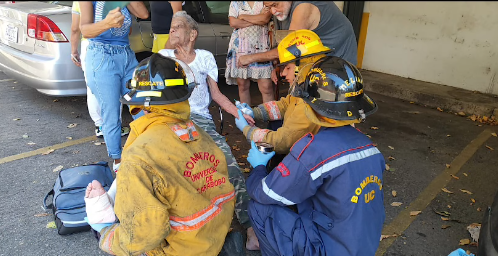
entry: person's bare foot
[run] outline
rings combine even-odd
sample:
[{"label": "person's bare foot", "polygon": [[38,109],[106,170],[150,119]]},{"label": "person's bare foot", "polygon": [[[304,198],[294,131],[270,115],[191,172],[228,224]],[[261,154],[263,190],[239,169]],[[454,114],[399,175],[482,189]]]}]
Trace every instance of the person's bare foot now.
[{"label": "person's bare foot", "polygon": [[113,206],[106,192],[101,183],[94,179],[87,187],[84,200],[86,204],[86,210],[88,222],[92,224],[101,223],[112,223],[116,221],[116,215],[115,217]]},{"label": "person's bare foot", "polygon": [[247,230],[247,236],[246,249],[249,250],[260,250],[259,243],[258,239],[252,227],[249,227]]},{"label": "person's bare foot", "polygon": [[106,193],[105,189],[104,189],[99,181],[95,180],[93,180],[92,183],[89,183],[86,190],[85,197],[88,198],[92,198],[100,196]]}]

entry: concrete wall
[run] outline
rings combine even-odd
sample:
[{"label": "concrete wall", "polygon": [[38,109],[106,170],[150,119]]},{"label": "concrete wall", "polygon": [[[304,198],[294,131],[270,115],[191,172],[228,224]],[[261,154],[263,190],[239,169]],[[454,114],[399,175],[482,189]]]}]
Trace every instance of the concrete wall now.
[{"label": "concrete wall", "polygon": [[364,12],[369,13],[368,26],[362,64],[361,68],[445,85],[494,94],[498,94],[498,16],[496,12],[498,8],[498,2],[388,2],[366,1]]}]

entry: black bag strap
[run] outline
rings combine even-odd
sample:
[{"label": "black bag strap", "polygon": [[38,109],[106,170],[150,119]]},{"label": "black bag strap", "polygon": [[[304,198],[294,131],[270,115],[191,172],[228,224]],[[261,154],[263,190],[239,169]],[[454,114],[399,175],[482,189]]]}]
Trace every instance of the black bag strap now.
[{"label": "black bag strap", "polygon": [[48,192],[44,198],[43,202],[43,206],[45,210],[50,209],[54,208],[53,207],[53,204],[51,203],[47,206],[46,202],[49,196],[52,195],[53,197],[54,193],[54,191],[52,188],[52,190]]}]

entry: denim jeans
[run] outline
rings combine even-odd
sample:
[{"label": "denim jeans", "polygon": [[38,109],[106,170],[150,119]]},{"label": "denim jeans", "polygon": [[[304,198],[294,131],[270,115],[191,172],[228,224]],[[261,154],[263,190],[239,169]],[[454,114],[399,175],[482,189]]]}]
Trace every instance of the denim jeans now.
[{"label": "denim jeans", "polygon": [[134,70],[138,64],[134,53],[128,44],[126,46],[106,44],[98,42],[90,41],[86,55],[86,64],[85,71],[88,86],[97,98],[100,105],[103,122],[102,128],[109,157],[113,159],[120,159],[122,151],[121,142],[121,118],[120,120],[121,108],[120,97],[129,91],[126,87],[126,82],[132,78]]}]

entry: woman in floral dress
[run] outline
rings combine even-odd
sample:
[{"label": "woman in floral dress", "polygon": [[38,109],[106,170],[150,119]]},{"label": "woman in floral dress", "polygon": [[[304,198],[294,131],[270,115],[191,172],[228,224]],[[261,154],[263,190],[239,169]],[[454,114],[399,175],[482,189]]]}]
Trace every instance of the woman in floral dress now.
[{"label": "woman in floral dress", "polygon": [[269,9],[263,5],[263,1],[231,1],[229,12],[229,18],[230,26],[234,28],[229,45],[227,57],[227,64],[225,74],[227,84],[232,85],[237,84],[239,89],[239,98],[241,102],[251,105],[251,98],[249,89],[250,85],[250,81],[257,81],[259,89],[262,94],[263,102],[274,100],[273,85],[271,79],[271,74],[273,67],[271,62],[256,62],[251,64],[246,67],[237,67],[237,61],[239,56],[249,54],[264,52],[270,50],[269,42],[268,23],[272,15]]}]

